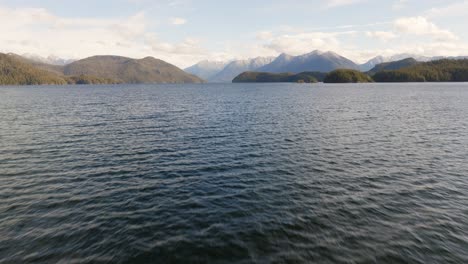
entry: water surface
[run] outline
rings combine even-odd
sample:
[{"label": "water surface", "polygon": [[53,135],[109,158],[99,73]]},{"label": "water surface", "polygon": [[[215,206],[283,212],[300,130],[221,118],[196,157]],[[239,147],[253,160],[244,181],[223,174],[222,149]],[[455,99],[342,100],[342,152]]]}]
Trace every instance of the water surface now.
[{"label": "water surface", "polygon": [[0,263],[281,263],[468,263],[468,84],[371,84],[363,85],[228,84],[224,85],[159,85],[44,87],[0,87]]}]

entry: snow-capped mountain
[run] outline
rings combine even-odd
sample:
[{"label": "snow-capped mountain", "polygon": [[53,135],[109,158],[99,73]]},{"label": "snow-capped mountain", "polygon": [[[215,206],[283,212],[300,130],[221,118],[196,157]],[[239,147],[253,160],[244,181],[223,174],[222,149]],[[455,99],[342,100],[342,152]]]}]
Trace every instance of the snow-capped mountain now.
[{"label": "snow-capped mountain", "polygon": [[276,58],[272,57],[258,57],[251,59],[243,60],[239,60],[233,61],[227,64],[225,68],[208,80],[208,81],[213,82],[230,82],[238,75],[243,72],[248,71],[252,71],[256,70],[261,67],[270,63]]},{"label": "snow-capped mountain", "polygon": [[217,61],[211,61],[205,60],[185,69],[184,70],[189,73],[193,74],[205,80],[209,80],[215,76],[218,73],[224,69],[229,62]]},{"label": "snow-capped mountain", "polygon": [[373,68],[379,64],[386,62],[386,58],[382,56],[376,56],[365,63],[360,65],[359,64],[359,69],[364,72],[371,70]]},{"label": "snow-capped mountain", "polygon": [[61,66],[69,64],[75,61],[76,60],[68,59],[64,59],[53,55],[47,56],[49,57],[44,57],[34,54],[28,53],[27,53],[20,55],[23,57],[33,61],[48,64],[55,65],[59,65]]},{"label": "snow-capped mountain", "polygon": [[298,56],[292,56],[285,54],[283,54],[276,58],[273,62],[258,69],[258,71],[275,73],[286,72],[298,73],[308,71],[328,72],[339,68],[354,69],[359,69],[358,65],[352,61],[331,51],[324,52],[316,50],[310,53]]}]

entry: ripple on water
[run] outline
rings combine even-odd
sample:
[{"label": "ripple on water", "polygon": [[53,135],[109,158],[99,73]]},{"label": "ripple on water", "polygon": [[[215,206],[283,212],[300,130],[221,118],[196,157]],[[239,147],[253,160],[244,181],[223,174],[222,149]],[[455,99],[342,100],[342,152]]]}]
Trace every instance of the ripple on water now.
[{"label": "ripple on water", "polygon": [[468,183],[467,142],[468,88],[467,84],[381,85],[288,85],[249,84],[245,85],[209,85],[62,87],[1,88],[0,109],[0,263],[54,262],[69,263],[140,263],[205,262],[262,263],[468,263]]}]

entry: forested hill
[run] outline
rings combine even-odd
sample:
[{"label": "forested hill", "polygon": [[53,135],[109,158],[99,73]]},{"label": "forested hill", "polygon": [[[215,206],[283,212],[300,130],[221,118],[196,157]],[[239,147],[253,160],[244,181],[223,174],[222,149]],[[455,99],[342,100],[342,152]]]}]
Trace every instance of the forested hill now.
[{"label": "forested hill", "polygon": [[415,65],[421,63],[419,62],[413,58],[406,58],[406,59],[395,61],[378,64],[373,68],[369,71],[366,73],[371,76],[378,72],[382,71],[397,70]]},{"label": "forested hill", "polygon": [[366,83],[373,82],[372,78],[366,74],[356,70],[350,69],[338,69],[328,73],[324,80],[324,83]]},{"label": "forested hill", "polygon": [[0,53],[0,85],[28,85],[51,84],[67,84],[65,78],[51,72],[37,68],[31,65],[26,63],[20,59],[13,55],[5,54]]},{"label": "forested hill", "polygon": [[55,84],[59,85],[66,84],[104,84],[127,83],[201,83],[203,80],[193,75],[187,73],[173,65],[157,59],[149,57],[142,59],[134,59],[116,56],[96,56],[74,62],[64,66],[51,65],[30,60],[15,54],[4,54],[0,53],[0,85],[32,85]]},{"label": "forested hill", "polygon": [[380,71],[373,75],[374,81],[379,82],[468,82],[468,59],[455,60],[451,59],[445,59],[441,60],[422,63],[392,71]]},{"label": "forested hill", "polygon": [[277,73],[255,72],[244,72],[233,79],[232,83],[251,82],[284,82],[307,83],[322,82],[325,77],[327,73],[317,72],[303,72],[298,74],[288,73]]},{"label": "forested hill", "polygon": [[141,59],[133,59],[125,57],[115,56],[94,56],[82,60],[76,61],[65,66],[63,72],[66,75],[89,75],[116,80],[122,83],[201,83],[204,81],[196,76],[185,72],[177,67],[164,61],[152,57],[148,57]]}]

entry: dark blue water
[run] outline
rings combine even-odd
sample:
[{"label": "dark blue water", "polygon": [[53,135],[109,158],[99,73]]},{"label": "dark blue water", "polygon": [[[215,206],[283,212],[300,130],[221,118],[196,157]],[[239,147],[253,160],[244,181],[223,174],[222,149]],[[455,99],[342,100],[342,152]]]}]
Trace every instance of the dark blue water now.
[{"label": "dark blue water", "polygon": [[307,263],[468,263],[468,84],[323,85],[244,84],[240,85],[198,85],[39,87],[0,87],[0,263]]}]

